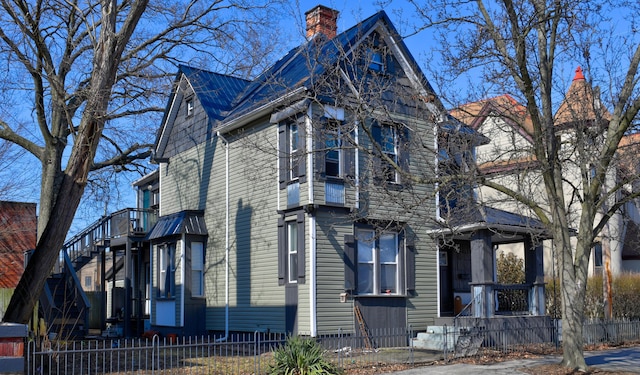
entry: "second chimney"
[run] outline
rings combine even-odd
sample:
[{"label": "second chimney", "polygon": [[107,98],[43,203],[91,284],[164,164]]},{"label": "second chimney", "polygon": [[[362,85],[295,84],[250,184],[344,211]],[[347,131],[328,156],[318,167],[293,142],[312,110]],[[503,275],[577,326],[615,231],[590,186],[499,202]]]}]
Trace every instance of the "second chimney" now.
[{"label": "second chimney", "polygon": [[324,34],[329,40],[335,37],[337,33],[337,23],[338,11],[332,9],[322,5],[319,5],[305,13],[306,19],[306,35],[309,40],[319,33]]}]

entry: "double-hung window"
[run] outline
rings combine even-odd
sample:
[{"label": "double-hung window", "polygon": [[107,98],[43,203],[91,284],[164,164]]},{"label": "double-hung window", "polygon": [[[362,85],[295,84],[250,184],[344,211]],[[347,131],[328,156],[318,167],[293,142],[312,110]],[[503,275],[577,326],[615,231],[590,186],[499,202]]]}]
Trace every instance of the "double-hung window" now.
[{"label": "double-hung window", "polygon": [[288,152],[290,160],[289,165],[289,179],[291,180],[296,179],[299,175],[298,170],[298,166],[301,159],[299,153],[299,142],[298,125],[295,121],[288,124],[289,129],[288,134],[289,137],[288,142]]},{"label": "double-hung window", "polygon": [[357,292],[359,295],[366,294],[371,294],[375,295],[382,294],[398,294],[400,281],[398,268],[399,246],[398,234],[391,232],[384,232],[377,236],[374,230],[366,230],[362,229],[357,231]]},{"label": "double-hung window", "polygon": [[279,154],[279,181],[281,189],[285,189],[288,185],[306,182],[305,126],[303,118],[293,118],[280,122],[278,130]]},{"label": "double-hung window", "polygon": [[298,223],[295,221],[288,221],[286,226],[287,238],[287,267],[288,283],[297,283],[298,279]]},{"label": "double-hung window", "polygon": [[191,293],[193,297],[204,297],[204,242],[191,242]]},{"label": "double-hung window", "polygon": [[342,145],[342,136],[339,121],[332,120],[327,123],[326,129],[325,142],[326,151],[325,160],[325,172],[326,176],[335,177],[342,177],[343,175],[342,167],[343,163],[342,158],[343,158]]},{"label": "double-hung window", "polygon": [[381,176],[385,181],[395,183],[399,181],[397,166],[399,166],[399,146],[398,131],[396,126],[383,124],[378,125],[376,124],[373,129],[373,134],[374,140],[380,148],[380,170]]},{"label": "double-hung window", "polygon": [[157,278],[158,294],[158,298],[173,298],[175,295],[175,255],[176,243],[166,243],[157,246],[158,266],[158,280]]},{"label": "double-hung window", "polygon": [[278,285],[305,284],[305,213],[301,211],[293,216],[283,217],[278,220]]}]

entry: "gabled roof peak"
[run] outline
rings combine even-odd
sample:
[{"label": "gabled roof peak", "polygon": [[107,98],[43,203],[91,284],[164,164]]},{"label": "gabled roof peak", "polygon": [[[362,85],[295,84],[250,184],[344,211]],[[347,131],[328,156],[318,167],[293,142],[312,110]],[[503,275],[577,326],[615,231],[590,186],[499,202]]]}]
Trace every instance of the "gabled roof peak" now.
[{"label": "gabled roof peak", "polygon": [[581,80],[585,80],[585,78],[583,74],[582,69],[580,66],[578,66],[575,71],[575,75],[573,79],[573,81]]}]

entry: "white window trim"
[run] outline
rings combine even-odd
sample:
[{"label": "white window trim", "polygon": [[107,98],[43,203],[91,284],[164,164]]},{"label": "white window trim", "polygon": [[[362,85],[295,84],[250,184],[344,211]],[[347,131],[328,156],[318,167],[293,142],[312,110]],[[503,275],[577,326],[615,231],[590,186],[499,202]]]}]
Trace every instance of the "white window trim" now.
[{"label": "white window trim", "polygon": [[[288,170],[289,180],[292,181],[296,180],[300,177],[297,176],[298,170],[299,157],[298,153],[300,145],[299,142],[299,133],[298,122],[293,121],[286,125],[288,126],[287,132],[288,140],[287,140],[289,152],[289,172]],[[296,141],[296,145],[294,149],[294,139]],[[295,134],[293,130],[295,126]],[[296,171],[294,174],[294,170]]]},{"label": "white window trim", "polygon": [[[325,159],[325,174],[327,167],[328,153],[331,151],[337,152],[338,156],[337,160],[338,166],[338,171],[337,175],[326,175],[329,177],[340,178],[344,177],[344,155],[342,147],[342,137],[343,135],[339,125],[335,131],[327,131],[327,135],[332,137],[332,140],[335,140],[336,145],[330,150],[328,149],[326,150]],[[326,140],[329,140],[328,136]],[[326,142],[325,145],[326,148]]]},{"label": "white window trim", "polygon": [[[298,282],[298,267],[297,263],[298,259],[298,240],[297,236],[298,232],[298,225],[297,221],[288,221],[285,223],[286,227],[286,233],[287,255],[287,260],[286,258],[287,266],[287,282],[290,284],[294,284]],[[295,267],[292,267],[292,263],[291,261],[292,257],[295,257],[296,261]],[[292,233],[295,233],[295,241],[292,241]],[[295,251],[291,250],[295,247]],[[295,270],[295,274],[291,273]]]},{"label": "white window trim", "polygon": [[[372,229],[358,229],[356,239],[358,244],[356,251],[359,255],[360,247],[360,242],[363,238],[362,233],[368,233],[372,235],[374,239],[373,253],[371,262],[360,262],[358,254],[356,262],[358,269],[360,264],[373,264],[373,287],[371,293],[362,293],[359,285],[356,294],[365,296],[370,295],[402,295],[400,278],[401,280],[400,255],[400,248],[399,233],[391,231],[385,231],[379,236],[375,236],[375,231]],[[395,241],[395,248],[396,252],[395,257],[395,262],[382,263],[380,257],[380,236],[385,235],[386,234],[393,234]],[[395,264],[395,288],[397,290],[393,293],[383,293],[381,290],[381,266],[384,264]]]},{"label": "white window trim", "polygon": [[194,101],[193,97],[191,97],[186,99],[186,117],[190,117],[193,115],[194,111]]},{"label": "white window trim", "polygon": [[[200,241],[191,241],[191,281],[192,283],[191,287],[192,297],[204,297],[205,293],[204,292],[204,242]],[[200,248],[199,252],[200,260],[200,268],[195,268],[194,258],[195,260],[194,250],[198,244]],[[198,281],[199,285],[198,285],[200,292],[199,294],[194,293],[194,272],[199,272],[200,277]]]}]

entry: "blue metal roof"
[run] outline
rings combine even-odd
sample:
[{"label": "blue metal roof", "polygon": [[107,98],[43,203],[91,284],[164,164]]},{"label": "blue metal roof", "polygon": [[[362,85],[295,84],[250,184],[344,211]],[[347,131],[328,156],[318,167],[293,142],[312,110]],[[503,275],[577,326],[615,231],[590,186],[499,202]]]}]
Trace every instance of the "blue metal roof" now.
[{"label": "blue metal roof", "polygon": [[239,78],[181,65],[179,68],[179,74],[182,73],[187,77],[203,107],[212,121],[219,121],[224,119],[226,112],[230,111],[233,107],[234,100],[246,87],[251,82],[246,80]]},{"label": "blue metal roof", "polygon": [[498,227],[504,227],[521,228],[529,230],[537,230],[544,231],[547,229],[540,220],[530,217],[507,211],[472,202],[465,204],[460,204],[450,212],[448,223],[451,226],[456,226],[460,227],[467,226],[483,226],[487,228]]},{"label": "blue metal roof", "polygon": [[342,56],[343,51],[348,51],[379,21],[383,22],[388,29],[399,41],[398,46],[403,50],[426,89],[433,92],[431,87],[408,50],[385,12],[380,11],[330,40],[319,36],[291,50],[254,80],[250,81],[186,66],[180,66],[180,72],[187,76],[204,108],[212,121],[217,122],[234,119],[301,87],[308,87],[312,90],[315,78],[325,72],[325,67],[335,65]]},{"label": "blue metal roof", "polygon": [[183,234],[204,235],[208,234],[205,223],[203,213],[202,211],[182,211],[180,212],[160,217],[157,222],[148,234],[146,238],[148,240],[152,240],[160,238]]},{"label": "blue metal roof", "polygon": [[[321,37],[317,37],[292,50],[253,81],[247,88],[237,102],[236,106],[229,114],[229,119],[240,116],[276,98],[303,86],[312,88],[316,78],[325,72],[325,67],[334,65],[343,55],[344,51],[349,51],[377,22],[382,21],[388,29],[399,41],[398,45],[410,61],[426,89],[431,92],[435,92],[426,79],[404,43],[398,36],[397,31],[384,11],[380,11],[330,40]],[[312,57],[318,61],[312,61]]]}]

